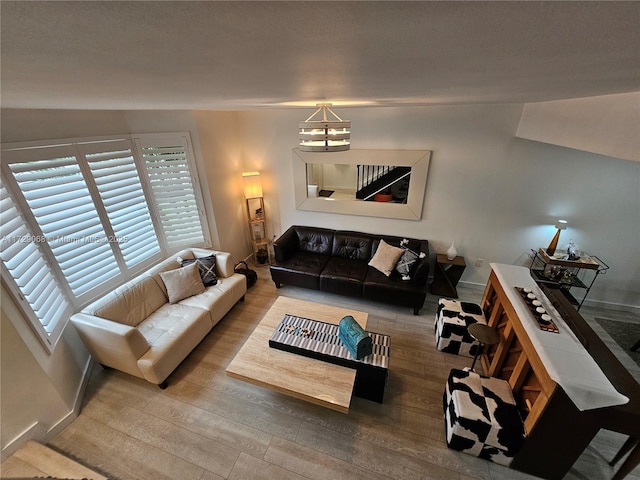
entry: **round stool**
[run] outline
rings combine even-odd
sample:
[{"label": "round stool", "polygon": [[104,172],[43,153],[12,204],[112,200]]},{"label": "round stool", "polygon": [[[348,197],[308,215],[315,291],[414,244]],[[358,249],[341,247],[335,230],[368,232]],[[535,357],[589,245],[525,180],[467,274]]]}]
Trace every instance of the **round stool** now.
[{"label": "round stool", "polygon": [[499,343],[500,339],[500,336],[496,329],[484,324],[476,323],[468,326],[468,332],[479,344],[474,357],[471,367],[471,371],[475,371],[474,367],[478,357],[484,345],[493,345]]}]

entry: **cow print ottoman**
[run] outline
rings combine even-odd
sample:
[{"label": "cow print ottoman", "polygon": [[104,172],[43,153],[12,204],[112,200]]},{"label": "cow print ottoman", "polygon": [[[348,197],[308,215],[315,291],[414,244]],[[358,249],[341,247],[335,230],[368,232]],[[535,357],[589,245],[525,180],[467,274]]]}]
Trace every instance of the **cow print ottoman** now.
[{"label": "cow print ottoman", "polygon": [[452,369],[448,378],[443,398],[444,404],[446,439],[448,447],[478,457],[509,467],[513,458],[520,448],[524,439],[524,425],[515,403],[511,389],[508,382],[500,379],[482,376],[472,371]]},{"label": "cow print ottoman", "polygon": [[487,324],[481,307],[475,303],[463,302],[441,298],[439,301],[435,319],[436,348],[441,351],[470,357],[474,357],[476,350],[479,346],[474,340],[467,330],[469,325],[476,323]]}]

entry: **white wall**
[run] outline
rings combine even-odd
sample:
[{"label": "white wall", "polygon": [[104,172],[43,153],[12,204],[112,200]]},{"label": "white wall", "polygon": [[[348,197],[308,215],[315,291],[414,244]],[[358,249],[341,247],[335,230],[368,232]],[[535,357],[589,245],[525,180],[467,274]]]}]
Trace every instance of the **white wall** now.
[{"label": "white wall", "polygon": [[354,190],[357,180],[357,170],[355,165],[337,164],[321,164],[323,182],[318,187],[328,189],[341,189]]},{"label": "white wall", "polygon": [[124,113],[119,111],[90,111],[68,110],[37,110],[1,109],[1,139],[3,143],[55,139],[60,139],[101,135],[116,135],[128,132],[128,125]]},{"label": "white wall", "polygon": [[86,374],[89,364],[90,357],[76,333],[71,329],[66,329],[52,353],[47,352],[35,337],[8,293],[2,287],[2,303],[0,329],[0,389],[2,396],[0,404],[0,440],[3,460],[25,441],[31,438],[46,440],[60,432],[74,417],[80,400],[84,391]]},{"label": "white wall", "polygon": [[[444,253],[455,236],[458,253],[466,256],[467,268],[461,280],[481,284],[485,284],[489,274],[489,262],[524,264],[531,249],[548,245],[555,232],[553,226],[558,218],[568,219],[569,229],[561,233],[562,246],[572,238],[582,249],[599,256],[612,267],[610,271],[597,280],[589,296],[590,300],[640,306],[640,164],[571,149],[515,138],[523,105],[482,106],[343,108],[338,115],[352,121],[352,149],[428,149],[433,151],[427,183],[422,221],[359,217],[296,210],[293,197],[291,148],[297,143],[297,122],[307,111],[290,109],[242,112],[245,156],[260,159],[271,182],[265,194],[271,231],[280,235],[291,223],[395,234],[428,239],[437,253]],[[485,265],[480,268],[474,266],[476,258],[485,258]]]},{"label": "white wall", "polygon": [[246,209],[241,176],[242,171],[259,170],[261,166],[251,164],[245,165],[242,156],[241,132],[238,125],[238,115],[234,112],[196,112],[195,117],[197,121],[200,144],[213,208],[215,212],[216,226],[220,249],[230,252],[235,261],[244,259],[251,248],[249,240],[248,225],[246,218]]},{"label": "white wall", "polygon": [[640,92],[629,93],[526,104],[517,132],[518,137],[577,149],[628,160],[640,161]]}]

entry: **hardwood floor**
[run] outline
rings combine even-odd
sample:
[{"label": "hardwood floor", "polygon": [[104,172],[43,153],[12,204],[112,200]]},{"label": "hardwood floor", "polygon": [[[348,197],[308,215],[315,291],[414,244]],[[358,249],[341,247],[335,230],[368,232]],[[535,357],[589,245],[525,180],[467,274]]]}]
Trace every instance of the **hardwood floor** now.
[{"label": "hardwood floor", "polygon": [[59,453],[33,440],[29,440],[23,445],[11,456],[2,463],[0,470],[2,478],[10,479],[43,478],[83,478],[95,480],[107,480],[107,478]]},{"label": "hardwood floor", "polygon": [[[286,286],[277,291],[269,278],[268,267],[258,267],[259,281],[247,294],[245,302],[237,305],[211,332],[198,347],[168,379],[169,385],[166,390],[117,371],[94,367],[80,416],[49,445],[112,479],[191,479],[198,480],[235,479],[367,479],[457,479],[530,479],[534,477],[448,449],[444,441],[442,394],[449,368],[470,366],[471,359],[442,353],[435,349],[433,326],[437,297],[429,296],[420,316],[413,316],[411,310]],[[392,345],[389,382],[383,405],[354,397],[349,415],[310,404],[228,377],[224,369],[279,294],[334,305],[348,306],[369,312],[368,330],[391,335]],[[625,436],[603,431],[593,442],[566,478],[572,480],[610,479],[615,471],[607,463],[624,442]],[[480,301],[482,290],[460,287],[461,300]],[[582,313],[587,317],[600,316],[617,319],[616,312],[598,310],[592,313],[585,306]],[[640,480],[640,474],[637,470],[627,479]]]}]

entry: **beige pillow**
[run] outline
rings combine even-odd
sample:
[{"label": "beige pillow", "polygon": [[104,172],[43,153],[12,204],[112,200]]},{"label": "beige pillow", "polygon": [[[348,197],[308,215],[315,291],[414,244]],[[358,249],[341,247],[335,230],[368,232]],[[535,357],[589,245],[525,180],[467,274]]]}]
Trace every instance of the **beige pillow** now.
[{"label": "beige pillow", "polygon": [[404,252],[402,248],[391,246],[382,240],[381,239],[377,249],[368,265],[378,270],[387,276],[390,276],[398,261]]},{"label": "beige pillow", "polygon": [[185,298],[204,292],[205,288],[199,273],[197,264],[194,263],[188,266],[159,273],[166,287],[170,303],[176,303]]}]

